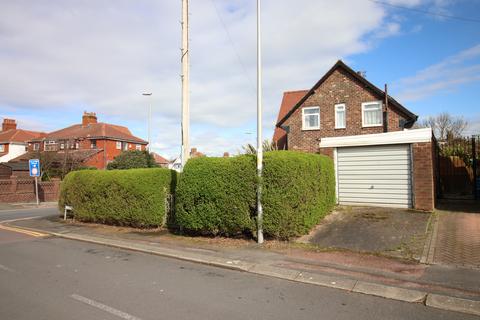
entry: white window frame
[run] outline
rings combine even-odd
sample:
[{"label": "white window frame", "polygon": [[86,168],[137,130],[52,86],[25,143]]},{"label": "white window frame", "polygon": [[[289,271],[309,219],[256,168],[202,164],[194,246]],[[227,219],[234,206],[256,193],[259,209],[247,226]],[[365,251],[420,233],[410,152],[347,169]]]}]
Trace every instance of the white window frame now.
[{"label": "white window frame", "polygon": [[33,150],[35,151],[39,151],[40,147],[40,143],[34,143],[33,146]]},{"label": "white window frame", "polygon": [[65,148],[65,143],[60,143],[60,150],[64,150]]},{"label": "white window frame", "polygon": [[[335,129],[345,129],[346,127],[346,104],[344,103],[340,103],[342,104],[335,104]],[[344,117],[344,122],[343,126],[339,126],[337,112],[342,110],[341,109],[343,109]]]},{"label": "white window frame", "polygon": [[[306,107],[302,108],[302,130],[319,130],[321,125],[320,122],[321,121],[320,114],[320,107],[318,106],[312,106],[310,107]],[[305,115],[304,111],[306,110],[310,110],[311,109],[318,109],[318,126],[316,127],[307,127],[305,121]]]},{"label": "white window frame", "polygon": [[129,149],[129,145],[126,141],[123,145],[123,151],[128,151]]},{"label": "white window frame", "polygon": [[[382,101],[373,101],[369,102],[366,102],[362,103],[362,127],[378,127],[383,126],[383,106]],[[375,104],[379,106],[380,112],[381,114],[380,119],[380,123],[376,124],[365,124],[364,118],[365,119],[364,115],[365,111],[365,106],[371,105]]]},{"label": "white window frame", "polygon": [[141,144],[136,144],[136,150],[142,151],[141,150]]},{"label": "white window frame", "polygon": [[4,152],[5,150],[5,145],[4,144],[0,144],[0,152]]},{"label": "white window frame", "polygon": [[122,150],[122,142],[120,141],[116,141],[116,149],[118,150]]}]

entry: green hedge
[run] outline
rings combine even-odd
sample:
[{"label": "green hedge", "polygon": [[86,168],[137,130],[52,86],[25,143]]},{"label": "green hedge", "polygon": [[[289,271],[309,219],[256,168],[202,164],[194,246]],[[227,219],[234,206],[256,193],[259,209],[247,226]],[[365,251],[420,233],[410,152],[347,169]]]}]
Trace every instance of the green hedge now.
[{"label": "green hedge", "polygon": [[168,169],[158,168],[146,169],[116,170],[109,171],[97,170],[74,171],[68,174],[61,185],[59,207],[62,211],[65,205],[73,206],[75,218],[81,221],[133,227],[157,227],[163,224],[166,213],[166,198],[168,194],[173,194],[176,180],[176,172]]},{"label": "green hedge", "polygon": [[212,158],[202,157],[189,160],[179,178],[176,191],[175,224],[183,231],[190,233],[208,235],[226,235],[230,236],[251,231],[252,223],[251,214],[255,207],[255,188],[256,184],[255,167],[255,159],[251,156],[238,156],[231,158]]},{"label": "green hedge", "polygon": [[[182,230],[199,234],[222,235],[233,235],[247,232],[256,234],[256,189],[257,185],[255,156],[238,156],[233,158],[197,158],[189,161],[180,177],[176,192],[176,223]],[[264,232],[267,237],[286,239],[305,234],[331,210],[335,203],[335,186],[333,162],[330,158],[319,155],[288,151],[265,152],[262,188],[263,188]]]},{"label": "green hedge", "polygon": [[333,161],[328,157],[322,155],[288,151],[267,152],[264,159],[263,182],[263,195],[262,202],[264,214],[263,227],[265,235],[271,237],[285,239],[306,234],[310,231],[312,227],[319,223],[324,216],[329,213],[335,204],[335,181]]}]

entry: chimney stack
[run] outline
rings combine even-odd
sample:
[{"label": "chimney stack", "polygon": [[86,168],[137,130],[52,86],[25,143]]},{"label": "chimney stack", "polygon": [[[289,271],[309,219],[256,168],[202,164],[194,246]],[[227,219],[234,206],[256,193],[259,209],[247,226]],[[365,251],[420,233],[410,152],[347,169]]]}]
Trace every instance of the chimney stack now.
[{"label": "chimney stack", "polygon": [[82,119],[82,126],[84,127],[90,125],[88,124],[93,124],[97,123],[97,117],[95,112],[86,112],[86,110],[83,114]]},{"label": "chimney stack", "polygon": [[2,125],[2,131],[13,130],[15,130],[17,127],[16,121],[14,119],[10,119],[4,118]]}]

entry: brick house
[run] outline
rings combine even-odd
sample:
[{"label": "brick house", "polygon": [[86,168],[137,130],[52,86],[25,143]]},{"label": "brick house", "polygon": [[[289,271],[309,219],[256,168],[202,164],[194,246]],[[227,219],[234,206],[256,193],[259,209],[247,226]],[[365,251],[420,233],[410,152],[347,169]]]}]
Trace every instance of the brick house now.
[{"label": "brick house", "polygon": [[108,163],[110,162],[123,151],[132,150],[145,150],[148,142],[133,135],[128,128],[122,126],[98,122],[96,114],[92,112],[84,112],[82,119],[82,123],[73,125],[47,134],[41,138],[31,139],[28,142],[28,148],[29,154],[12,161],[20,161],[38,152],[54,152],[56,158],[61,159],[67,156],[72,159],[81,163],[82,166],[91,167],[95,167],[99,169],[105,169]]},{"label": "brick house", "polygon": [[339,203],[346,204],[375,205],[433,210],[435,199],[435,162],[433,136],[430,128],[410,130],[418,117],[393,98],[367,80],[362,74],[356,72],[340,60],[310,89],[285,92],[283,97],[273,138],[279,149],[285,149],[319,153],[330,156],[334,160],[337,180],[337,198]]},{"label": "brick house", "polygon": [[39,132],[20,129],[17,129],[17,124],[14,119],[10,119],[4,118],[2,124],[2,129],[0,132],[0,163],[9,161],[13,159],[26,153],[27,151],[27,142],[32,139],[36,139],[45,136],[45,133]]},{"label": "brick house", "polygon": [[170,161],[166,159],[160,155],[154,152],[151,153],[154,158],[156,164],[163,168],[168,168]]}]

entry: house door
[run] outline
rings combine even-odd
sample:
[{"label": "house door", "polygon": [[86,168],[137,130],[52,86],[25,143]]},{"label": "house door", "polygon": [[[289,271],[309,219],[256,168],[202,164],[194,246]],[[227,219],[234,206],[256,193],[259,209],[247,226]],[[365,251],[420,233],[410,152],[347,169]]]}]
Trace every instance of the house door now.
[{"label": "house door", "polygon": [[405,208],[412,208],[412,187],[411,156],[410,145],[404,144],[402,145],[390,145],[355,147],[347,147],[337,148],[336,165],[336,170],[338,186],[338,199],[340,204],[353,205],[383,206]]}]

